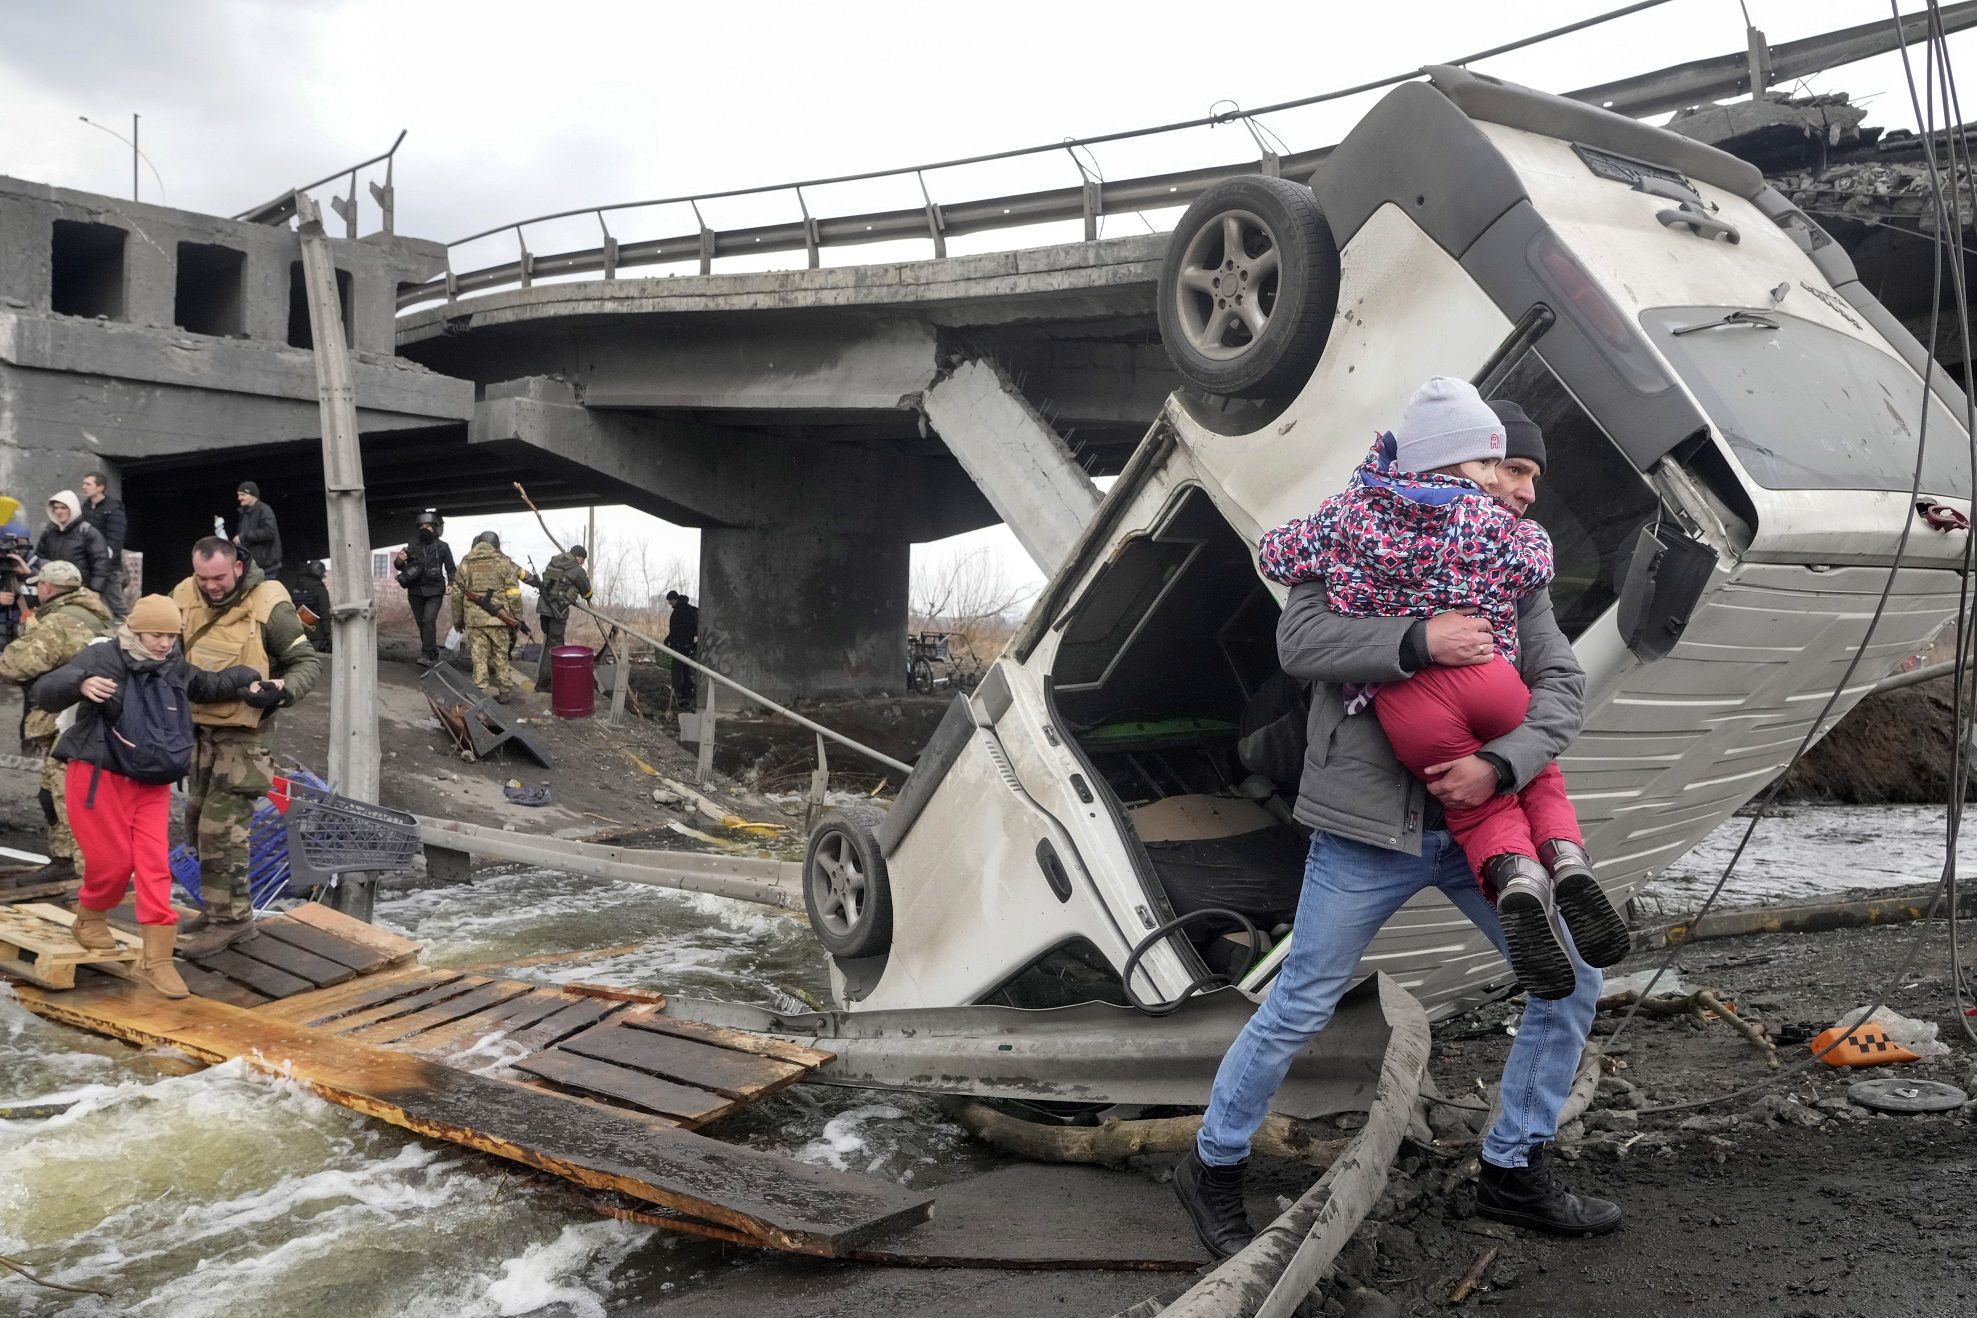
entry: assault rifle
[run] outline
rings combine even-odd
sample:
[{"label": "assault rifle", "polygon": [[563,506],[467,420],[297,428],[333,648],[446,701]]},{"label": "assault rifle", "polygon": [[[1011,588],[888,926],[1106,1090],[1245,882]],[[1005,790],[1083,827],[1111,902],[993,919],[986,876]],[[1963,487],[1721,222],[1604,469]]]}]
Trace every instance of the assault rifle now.
[{"label": "assault rifle", "polygon": [[489,588],[478,595],[470,597],[477,605],[500,622],[512,632],[516,632],[525,638],[533,639],[534,635],[528,624],[497,601],[493,588]]}]

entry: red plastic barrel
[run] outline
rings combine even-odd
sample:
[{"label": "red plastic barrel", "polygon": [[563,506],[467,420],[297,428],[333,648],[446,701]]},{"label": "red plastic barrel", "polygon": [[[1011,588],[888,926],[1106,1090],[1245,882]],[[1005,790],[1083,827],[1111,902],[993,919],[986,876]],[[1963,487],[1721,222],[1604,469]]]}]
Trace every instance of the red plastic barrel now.
[{"label": "red plastic barrel", "polygon": [[593,649],[580,645],[560,645],[551,648],[551,699],[552,713],[559,718],[588,718],[594,713]]}]

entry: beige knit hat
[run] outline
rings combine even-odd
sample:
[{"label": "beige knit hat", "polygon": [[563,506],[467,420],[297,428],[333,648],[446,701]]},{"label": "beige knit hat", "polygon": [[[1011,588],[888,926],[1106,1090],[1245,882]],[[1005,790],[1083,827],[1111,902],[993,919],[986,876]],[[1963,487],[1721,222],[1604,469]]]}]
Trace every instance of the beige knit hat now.
[{"label": "beige knit hat", "polygon": [[129,613],[126,624],[132,633],[167,633],[175,635],[181,633],[183,622],[182,615],[177,605],[168,596],[152,594],[140,598]]}]

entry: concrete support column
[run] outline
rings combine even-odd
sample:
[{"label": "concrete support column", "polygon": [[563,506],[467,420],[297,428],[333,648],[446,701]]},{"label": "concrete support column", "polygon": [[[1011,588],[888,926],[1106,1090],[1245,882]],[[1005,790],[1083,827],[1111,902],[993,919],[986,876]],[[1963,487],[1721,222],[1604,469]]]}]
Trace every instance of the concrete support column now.
[{"label": "concrete support column", "polygon": [[950,450],[1046,576],[1052,574],[1067,556],[1100,503],[1100,493],[1072,456],[1062,439],[997,363],[980,359],[963,362],[923,393],[923,404],[927,417]]},{"label": "concrete support column", "polygon": [[902,690],[905,678],[905,623],[908,608],[910,543],[900,536],[849,527],[705,528],[700,539],[700,660],[768,697],[864,695]]}]

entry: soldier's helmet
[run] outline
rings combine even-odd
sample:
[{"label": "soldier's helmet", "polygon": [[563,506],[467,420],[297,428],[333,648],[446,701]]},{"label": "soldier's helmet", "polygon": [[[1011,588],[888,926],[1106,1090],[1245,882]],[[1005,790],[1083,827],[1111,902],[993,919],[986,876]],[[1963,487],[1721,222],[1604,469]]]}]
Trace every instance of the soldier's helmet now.
[{"label": "soldier's helmet", "polygon": [[492,530],[481,532],[474,537],[473,543],[477,545],[485,543],[499,550],[501,546],[498,534]]},{"label": "soldier's helmet", "polygon": [[436,530],[443,526],[443,519],[433,510],[428,509],[420,512],[415,519],[415,525],[421,527],[430,525]]}]

